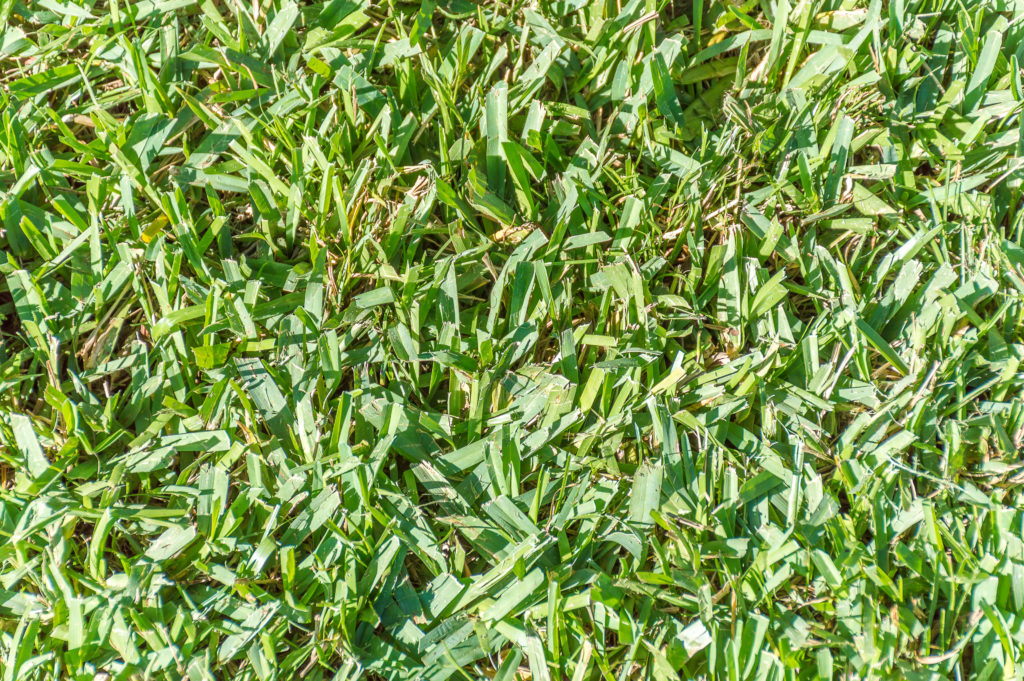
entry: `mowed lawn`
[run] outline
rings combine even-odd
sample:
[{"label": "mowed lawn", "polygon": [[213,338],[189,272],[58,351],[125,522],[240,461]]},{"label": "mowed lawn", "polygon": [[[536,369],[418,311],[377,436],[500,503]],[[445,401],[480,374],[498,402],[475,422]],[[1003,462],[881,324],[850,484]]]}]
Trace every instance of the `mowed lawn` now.
[{"label": "mowed lawn", "polygon": [[1024,2],[1017,0],[435,0],[0,0],[0,681],[609,681],[1014,680],[1024,678],[1024,136]]}]

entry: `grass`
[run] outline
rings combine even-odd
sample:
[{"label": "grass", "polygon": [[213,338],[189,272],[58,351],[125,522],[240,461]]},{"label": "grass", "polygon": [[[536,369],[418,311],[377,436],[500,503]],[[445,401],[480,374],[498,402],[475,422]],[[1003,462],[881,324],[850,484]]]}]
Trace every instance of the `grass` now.
[{"label": "grass", "polygon": [[0,0],[0,680],[600,680],[1024,679],[1024,399],[1024,213],[1022,209],[1024,6],[1019,0],[549,0],[402,2],[259,0]]}]

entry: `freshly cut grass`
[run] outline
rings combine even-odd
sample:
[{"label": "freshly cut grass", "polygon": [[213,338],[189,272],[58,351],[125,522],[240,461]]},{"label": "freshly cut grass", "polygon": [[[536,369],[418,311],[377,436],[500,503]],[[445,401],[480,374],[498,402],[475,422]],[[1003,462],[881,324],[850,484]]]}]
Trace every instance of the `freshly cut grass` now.
[{"label": "freshly cut grass", "polygon": [[44,679],[531,681],[906,679],[1020,679],[1024,673],[1024,468],[1024,212],[1022,208],[1024,4],[1013,0],[863,0],[398,2],[261,0],[0,0],[0,681]]}]

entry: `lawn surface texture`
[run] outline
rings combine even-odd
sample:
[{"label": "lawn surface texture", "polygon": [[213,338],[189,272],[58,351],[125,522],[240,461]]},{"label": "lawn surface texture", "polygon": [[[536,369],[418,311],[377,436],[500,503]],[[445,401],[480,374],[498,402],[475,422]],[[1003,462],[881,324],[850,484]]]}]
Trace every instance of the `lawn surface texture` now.
[{"label": "lawn surface texture", "polygon": [[1000,681],[1024,678],[1024,407],[1023,6],[1022,0],[583,0],[368,2],[361,0],[0,0],[0,681],[292,681],[598,681],[883,679]]}]

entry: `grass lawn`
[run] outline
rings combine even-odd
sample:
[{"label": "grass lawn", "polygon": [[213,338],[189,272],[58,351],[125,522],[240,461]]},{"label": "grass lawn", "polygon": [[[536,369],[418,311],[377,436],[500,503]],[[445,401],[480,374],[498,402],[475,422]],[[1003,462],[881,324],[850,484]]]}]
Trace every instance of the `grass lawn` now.
[{"label": "grass lawn", "polygon": [[1024,680],[1024,70],[1024,0],[423,0],[0,0],[0,681],[331,681]]}]

